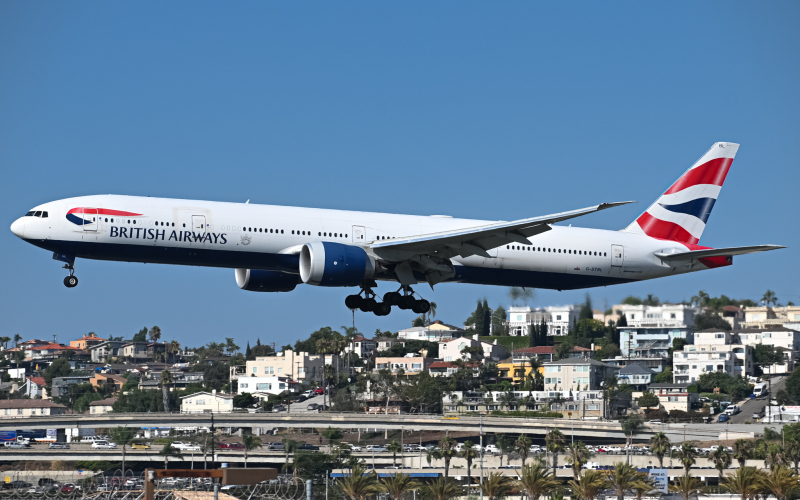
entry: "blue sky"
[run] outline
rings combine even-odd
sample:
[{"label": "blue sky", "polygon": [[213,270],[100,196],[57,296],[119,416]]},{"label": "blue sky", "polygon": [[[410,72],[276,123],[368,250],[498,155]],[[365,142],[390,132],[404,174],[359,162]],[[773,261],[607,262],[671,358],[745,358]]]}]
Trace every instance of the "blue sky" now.
[{"label": "blue sky", "polygon": [[[6,228],[36,203],[73,196],[104,193],[173,197],[510,220],[587,206],[598,202],[635,199],[641,203],[577,219],[575,225],[613,229],[623,228],[717,140],[742,144],[700,243],[716,247],[768,243],[788,245],[788,250],[737,258],[734,267],[648,282],[589,290],[596,305],[613,304],[628,294],[653,294],[668,300],[687,299],[699,290],[757,299],[770,287],[782,301],[800,302],[798,271],[797,145],[800,138],[800,57],[800,3],[686,2],[671,3],[523,2],[33,2],[0,2],[0,222],[0,256],[5,264],[1,293],[0,335],[70,339],[89,331],[106,335],[130,335],[143,326],[160,325],[166,337],[190,346],[234,336],[241,345],[258,338],[283,345],[324,326],[349,325],[353,319],[342,303],[348,291],[301,286],[291,294],[259,294],[238,290],[232,270],[85,261],[76,263],[81,285],[69,291],[62,284],[64,272],[48,253],[20,241]],[[439,304],[438,319],[461,325],[480,297],[508,306],[507,289],[449,284],[422,294]],[[358,313],[355,325],[365,332],[409,326],[414,314],[397,310],[385,319]],[[537,291],[536,306],[580,302],[585,292]]]}]

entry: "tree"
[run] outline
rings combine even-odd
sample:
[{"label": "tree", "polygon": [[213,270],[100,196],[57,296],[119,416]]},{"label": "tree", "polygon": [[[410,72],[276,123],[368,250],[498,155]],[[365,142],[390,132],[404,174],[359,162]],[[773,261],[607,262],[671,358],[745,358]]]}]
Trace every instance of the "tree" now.
[{"label": "tree", "polygon": [[11,337],[7,336],[3,336],[1,337],[0,338],[0,343],[2,343],[4,347],[4,349],[7,349],[7,345],[12,339]]},{"label": "tree", "polygon": [[388,495],[391,500],[402,500],[410,492],[418,488],[419,484],[410,477],[412,476],[401,473],[396,473],[386,477],[380,478],[379,483],[380,490]]},{"label": "tree", "polygon": [[736,494],[740,496],[740,500],[749,500],[755,497],[759,492],[759,480],[760,472],[752,467],[740,467],[734,471],[734,473],[724,477],[721,484],[726,491],[732,494]]},{"label": "tree", "polygon": [[229,382],[229,368],[225,362],[214,362],[209,365],[206,365],[203,370],[204,375],[203,384],[207,389],[221,391],[225,385]]},{"label": "tree", "polygon": [[[502,434],[497,438],[496,443],[497,447],[501,450],[500,461],[500,466],[502,467],[503,454],[509,454],[515,450],[515,441],[507,436],[506,434]],[[510,457],[509,460],[510,463]]]},{"label": "tree", "polygon": [[160,339],[162,335],[161,329],[158,326],[154,326],[149,330],[148,335],[152,343],[153,342],[158,342]]},{"label": "tree", "polygon": [[737,439],[734,444],[733,449],[733,457],[738,463],[740,469],[745,467],[746,463],[746,460],[752,457],[752,446],[751,441],[743,439]]},{"label": "tree", "polygon": [[507,313],[504,307],[499,304],[493,312],[491,317],[492,327],[492,334],[495,336],[504,336],[508,335],[506,322],[507,320]]},{"label": "tree", "polygon": [[553,474],[555,477],[558,465],[558,453],[564,450],[565,438],[559,429],[553,429],[546,433],[545,443],[547,451],[552,454],[552,464]]},{"label": "tree", "polygon": [[148,329],[147,327],[143,327],[139,332],[133,335],[132,341],[135,342],[143,342],[147,341]]},{"label": "tree", "polygon": [[596,470],[588,469],[574,479],[568,482],[568,484],[575,497],[580,500],[594,500],[606,487],[607,482],[604,474]]},{"label": "tree", "polygon": [[356,464],[352,468],[349,473],[337,481],[337,485],[341,488],[342,492],[352,500],[366,500],[367,497],[378,492],[379,488],[374,471],[366,472],[360,465]]},{"label": "tree", "polygon": [[169,385],[173,383],[172,375],[170,371],[165,369],[161,372],[160,383],[162,390],[163,399],[164,411],[168,413],[170,412],[169,401]]},{"label": "tree", "polygon": [[652,407],[660,407],[660,401],[658,397],[655,393],[647,391],[643,391],[642,395],[637,401],[638,405],[648,409]]},{"label": "tree", "polygon": [[684,442],[678,450],[677,455],[687,474],[689,473],[691,466],[696,463],[696,459],[698,455],[698,451],[696,447],[691,443]]},{"label": "tree", "polygon": [[585,302],[581,305],[579,312],[579,320],[593,319],[593,315],[592,302],[589,293],[585,293]]},{"label": "tree", "polygon": [[282,442],[283,442],[284,446],[285,462],[285,466],[288,470],[289,462],[289,455],[294,453],[298,450],[301,445],[298,441],[287,438],[283,438]]},{"label": "tree", "polygon": [[651,452],[656,456],[659,462],[659,467],[663,469],[663,459],[670,451],[670,440],[664,432],[658,432],[651,438],[650,443]]},{"label": "tree", "polygon": [[522,433],[519,437],[515,442],[514,450],[520,455],[521,461],[521,465],[524,466],[527,458],[530,452],[530,448],[532,444],[532,440]]},{"label": "tree", "polygon": [[505,475],[500,472],[491,472],[488,476],[484,476],[482,481],[480,484],[480,489],[485,500],[499,500],[510,494],[512,490],[512,483]]},{"label": "tree", "polygon": [[644,424],[640,416],[636,414],[632,414],[622,421],[622,429],[627,438],[626,451],[626,460],[629,464],[630,458],[630,449],[632,445],[633,437],[643,430]]},{"label": "tree", "polygon": [[247,469],[247,464],[248,452],[255,449],[261,447],[262,443],[261,439],[257,436],[250,433],[244,433],[242,436],[242,443],[244,446],[244,465]]},{"label": "tree", "polygon": [[673,379],[673,375],[671,367],[665,367],[661,372],[657,373],[654,377],[654,383],[670,383]]},{"label": "tree", "polygon": [[732,457],[730,452],[722,446],[718,446],[716,449],[709,454],[709,459],[713,462],[715,467],[719,472],[719,480],[721,481],[723,477],[724,470],[730,467],[732,461]]},{"label": "tree", "polygon": [[19,341],[23,340],[22,339],[22,336],[18,333],[14,335],[13,340],[15,343],[15,347],[18,347]]},{"label": "tree", "polygon": [[72,371],[69,361],[65,358],[59,357],[48,367],[43,370],[43,376],[45,379],[47,385],[50,386],[53,378],[68,376]]},{"label": "tree", "polygon": [[468,319],[464,322],[465,326],[474,326],[474,333],[480,336],[488,335],[489,331],[490,315],[491,314],[486,299],[482,299],[484,301],[478,300],[476,309]]},{"label": "tree", "polygon": [[479,458],[480,452],[474,448],[473,444],[470,440],[466,440],[463,444],[461,453],[461,457],[465,459],[467,464],[467,487],[469,488],[471,484],[471,475],[472,463],[474,459]]},{"label": "tree", "polygon": [[787,500],[787,498],[795,498],[797,492],[800,488],[800,482],[798,482],[798,478],[791,469],[780,466],[772,470],[765,476],[761,476],[761,484],[764,489],[775,496],[776,500]]},{"label": "tree", "polygon": [[778,299],[774,291],[768,289],[764,294],[761,299],[762,303],[763,303],[768,306],[772,304],[773,306],[777,304],[778,300]]},{"label": "tree", "polygon": [[439,441],[438,451],[439,457],[444,460],[445,478],[449,478],[449,472],[450,462],[453,457],[457,456],[456,445],[456,441],[448,436],[446,436]]},{"label": "tree", "polygon": [[175,340],[171,340],[167,347],[167,352],[172,355],[173,364],[177,355],[181,350],[181,346],[179,342]]},{"label": "tree", "polygon": [[731,330],[732,327],[730,323],[713,311],[709,310],[696,314],[694,319],[696,331],[699,331],[709,329],[716,329]]},{"label": "tree", "polygon": [[674,484],[668,486],[669,491],[676,493],[684,500],[691,500],[698,497],[700,493],[704,490],[704,483],[698,478],[691,476],[687,471],[686,474],[676,479]]},{"label": "tree", "polygon": [[133,443],[135,435],[135,431],[133,428],[121,427],[116,427],[111,429],[110,430],[110,436],[114,443],[122,447],[122,477],[125,478],[125,470],[126,450],[127,446]]},{"label": "tree", "polygon": [[645,495],[653,492],[657,488],[657,484],[653,480],[646,476],[647,475],[641,474],[640,479],[634,482],[631,488],[637,500],[642,500]]},{"label": "tree", "polygon": [[595,455],[583,442],[579,441],[567,446],[567,461],[572,467],[573,476],[575,480],[578,480],[579,475],[583,465]]},{"label": "tree", "polygon": [[691,297],[690,302],[692,306],[699,307],[704,307],[708,305],[710,297],[704,290],[700,290],[697,295]]},{"label": "tree", "polygon": [[561,484],[548,469],[546,465],[535,461],[533,464],[522,467],[517,484],[517,488],[525,492],[529,499],[534,500],[538,500],[540,497],[547,496]]},{"label": "tree", "polygon": [[167,442],[162,449],[158,454],[164,457],[164,470],[168,469],[168,461],[169,457],[171,457],[182,460],[183,456],[180,450],[172,446],[171,442]]},{"label": "tree", "polygon": [[427,484],[422,488],[424,496],[432,500],[451,500],[462,495],[461,487],[458,484],[446,477],[441,477],[436,480]]},{"label": "tree", "polygon": [[393,466],[396,467],[396,454],[402,451],[402,447],[396,439],[387,445],[387,451],[392,453],[393,462]]},{"label": "tree", "polygon": [[641,479],[640,473],[629,464],[620,462],[614,464],[613,468],[607,472],[608,487],[614,492],[619,500],[624,500],[625,493],[632,491],[634,483]]}]

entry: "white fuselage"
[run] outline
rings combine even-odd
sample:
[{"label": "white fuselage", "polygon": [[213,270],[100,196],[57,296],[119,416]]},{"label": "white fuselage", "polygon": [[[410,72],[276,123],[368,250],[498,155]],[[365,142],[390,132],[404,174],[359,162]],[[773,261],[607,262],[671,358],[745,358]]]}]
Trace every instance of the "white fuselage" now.
[{"label": "white fuselage", "polygon": [[[489,222],[438,216],[418,216],[294,207],[111,195],[97,195],[59,200],[37,206],[32,212],[47,212],[47,218],[33,215],[20,218],[11,226],[14,233],[28,242],[52,251],[81,258],[186,265],[277,270],[292,273],[301,245],[317,241],[336,242],[366,248],[378,241],[485,225]],[[477,256],[452,258],[457,275],[449,281],[559,289],[573,289],[649,279],[705,269],[701,262],[675,267],[662,263],[653,252],[671,253],[688,251],[685,245],[628,232],[557,226],[551,230],[530,238],[530,245],[512,244],[489,250],[490,258]]]}]

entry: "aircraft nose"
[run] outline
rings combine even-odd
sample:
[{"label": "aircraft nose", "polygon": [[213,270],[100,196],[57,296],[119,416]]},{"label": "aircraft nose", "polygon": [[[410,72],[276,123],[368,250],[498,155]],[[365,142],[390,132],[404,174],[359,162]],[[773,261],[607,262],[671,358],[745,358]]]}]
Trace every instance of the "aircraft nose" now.
[{"label": "aircraft nose", "polygon": [[24,238],[24,222],[22,218],[20,218],[13,222],[11,226],[11,230],[16,236],[20,238]]}]

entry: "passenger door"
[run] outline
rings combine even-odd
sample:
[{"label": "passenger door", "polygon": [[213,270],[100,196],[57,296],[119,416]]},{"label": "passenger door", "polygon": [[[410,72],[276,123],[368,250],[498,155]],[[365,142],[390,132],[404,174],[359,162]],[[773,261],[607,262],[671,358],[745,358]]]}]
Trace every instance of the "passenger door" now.
[{"label": "passenger door", "polygon": [[366,231],[364,226],[352,226],[352,243],[366,243]]},{"label": "passenger door", "polygon": [[612,245],[611,250],[611,266],[616,267],[622,267],[624,260],[624,247],[620,245]]},{"label": "passenger door", "polygon": [[192,231],[193,235],[192,242],[196,241],[199,245],[203,245],[203,239],[205,238],[206,228],[206,217],[203,215],[192,215]]},{"label": "passenger door", "polygon": [[98,209],[94,208],[83,208],[83,215],[82,219],[84,220],[82,227],[84,231],[96,232],[99,224],[98,217],[99,219]]}]

